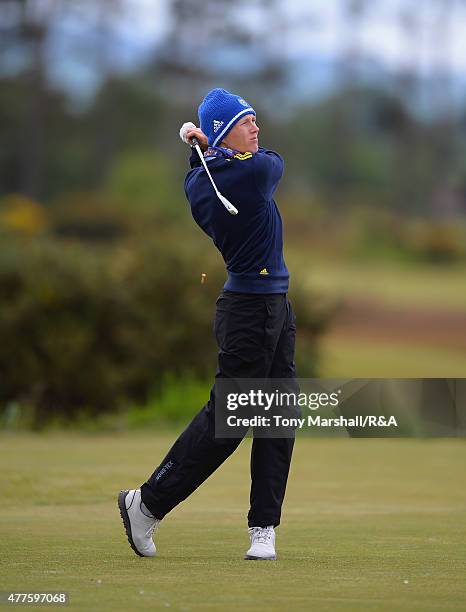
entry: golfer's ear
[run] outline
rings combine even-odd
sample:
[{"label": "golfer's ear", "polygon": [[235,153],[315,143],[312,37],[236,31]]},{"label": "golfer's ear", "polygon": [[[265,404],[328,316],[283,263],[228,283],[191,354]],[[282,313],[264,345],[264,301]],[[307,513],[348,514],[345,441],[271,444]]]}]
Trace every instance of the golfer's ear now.
[{"label": "golfer's ear", "polygon": [[273,151],[265,150],[260,150],[253,156],[253,160],[256,186],[266,201],[271,198],[283,174],[284,168],[284,162],[280,155]]}]

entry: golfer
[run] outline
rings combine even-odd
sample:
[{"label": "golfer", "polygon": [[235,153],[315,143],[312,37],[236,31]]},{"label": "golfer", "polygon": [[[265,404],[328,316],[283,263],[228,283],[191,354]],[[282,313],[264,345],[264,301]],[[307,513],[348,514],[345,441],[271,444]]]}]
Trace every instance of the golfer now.
[{"label": "golfer", "polygon": [[[185,190],[194,220],[211,238],[225,261],[228,278],[217,300],[214,329],[219,351],[216,378],[295,378],[295,316],[287,296],[289,275],[283,256],[282,221],[273,195],[283,174],[284,162],[276,152],[259,147],[255,110],[241,97],[218,88],[209,92],[198,109],[200,128],[185,122],[180,131],[181,139],[188,145],[194,136],[198,141],[217,189],[238,208],[238,215],[231,215],[219,200],[196,151],[192,150],[189,171],[185,180]],[[153,557],[157,551],[153,541],[153,531],[165,516],[204,482],[238,447],[242,438],[215,438],[215,384],[209,400],[177,440],[150,477],[139,489],[121,491],[118,501],[128,540],[135,553],[141,556]],[[254,438],[252,442],[250,508],[247,518],[251,544],[244,559],[265,560],[276,559],[274,528],[279,525],[294,442],[294,437],[282,438]]]}]

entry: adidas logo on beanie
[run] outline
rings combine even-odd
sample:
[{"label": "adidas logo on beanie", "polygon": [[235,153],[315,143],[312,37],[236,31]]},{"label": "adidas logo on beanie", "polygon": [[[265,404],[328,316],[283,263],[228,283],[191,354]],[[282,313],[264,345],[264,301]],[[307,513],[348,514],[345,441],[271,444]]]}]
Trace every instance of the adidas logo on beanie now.
[{"label": "adidas logo on beanie", "polygon": [[217,132],[224,123],[225,122],[221,121],[214,120],[213,123],[213,129],[215,133]]}]

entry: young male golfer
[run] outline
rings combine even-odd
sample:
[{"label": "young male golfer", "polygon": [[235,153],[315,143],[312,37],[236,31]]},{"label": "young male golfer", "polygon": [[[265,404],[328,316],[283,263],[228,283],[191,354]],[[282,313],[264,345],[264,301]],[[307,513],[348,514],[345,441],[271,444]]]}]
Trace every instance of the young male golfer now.
[{"label": "young male golfer", "polygon": [[[187,145],[194,136],[199,142],[212,177],[220,193],[233,203],[239,211],[237,215],[231,215],[221,203],[194,148],[190,160],[191,169],[185,179],[185,190],[194,220],[212,239],[226,263],[228,278],[216,304],[215,333],[219,351],[216,378],[295,378],[295,316],[287,296],[289,276],[282,252],[282,221],[273,195],[283,174],[284,164],[278,153],[258,147],[258,129],[255,110],[241,97],[217,88],[208,93],[199,108],[200,129],[188,122],[181,127],[180,136]],[[157,525],[174,507],[185,499],[207,479],[234,451],[242,439],[215,438],[215,384],[207,403],[180,436],[148,480],[138,489],[122,491],[117,499],[130,545],[139,556],[154,557],[156,550],[152,536]],[[244,558],[257,560],[276,559],[274,527],[279,525],[294,442],[294,438],[254,438],[252,442],[250,507],[248,515],[250,547]]]}]

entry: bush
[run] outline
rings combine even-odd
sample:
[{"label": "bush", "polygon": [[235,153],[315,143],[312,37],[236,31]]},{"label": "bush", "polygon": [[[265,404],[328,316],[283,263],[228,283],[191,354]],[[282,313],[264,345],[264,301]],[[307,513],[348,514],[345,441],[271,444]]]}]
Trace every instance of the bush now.
[{"label": "bush", "polygon": [[406,232],[406,239],[413,253],[422,261],[439,264],[448,264],[454,262],[460,261],[465,258],[466,254],[465,240],[466,236],[466,230],[465,225],[458,220],[454,222],[419,221],[410,223]]},{"label": "bush", "polygon": [[0,201],[0,233],[14,233],[24,236],[33,236],[42,232],[46,225],[46,215],[42,206],[33,200],[21,194],[13,194],[3,197]]},{"label": "bush", "polygon": [[[166,230],[156,242],[142,238],[113,247],[95,247],[91,249],[80,243],[69,243],[56,240],[29,242],[19,248],[17,243],[4,244],[0,264],[0,370],[1,374],[0,403],[6,406],[14,403],[34,408],[33,423],[36,428],[56,419],[69,419],[111,411],[131,402],[143,403],[158,390],[167,374],[181,375],[187,372],[201,379],[213,378],[216,361],[216,347],[212,329],[216,298],[224,282],[225,274],[223,267],[209,244],[209,256],[205,255],[196,241],[196,248],[174,230]],[[315,362],[315,339],[324,326],[327,316],[325,312],[317,312],[309,295],[295,280],[294,306],[303,338],[306,357],[301,375],[312,375]],[[207,274],[207,283],[201,284],[201,273]]]}]

